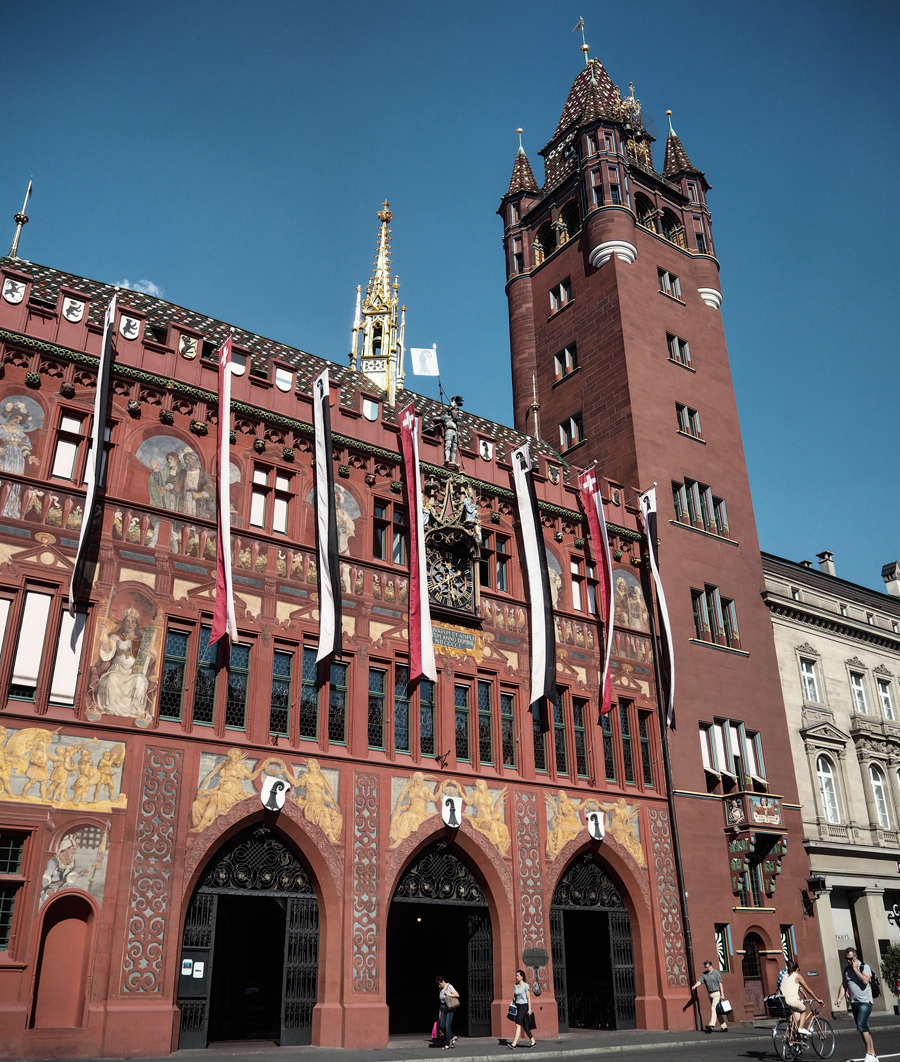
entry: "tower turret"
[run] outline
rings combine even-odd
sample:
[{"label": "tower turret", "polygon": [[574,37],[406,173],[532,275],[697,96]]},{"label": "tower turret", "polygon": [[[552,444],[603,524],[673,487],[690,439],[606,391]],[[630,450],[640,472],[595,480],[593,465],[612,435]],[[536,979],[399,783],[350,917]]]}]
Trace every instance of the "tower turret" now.
[{"label": "tower turret", "polygon": [[387,403],[393,407],[398,387],[402,388],[405,377],[403,363],[404,353],[403,336],[405,321],[405,307],[400,307],[398,294],[400,285],[397,275],[392,280],[391,243],[391,231],[388,226],[393,216],[386,199],[377,215],[380,225],[373,268],[361,305],[358,297],[350,362],[388,394]]}]

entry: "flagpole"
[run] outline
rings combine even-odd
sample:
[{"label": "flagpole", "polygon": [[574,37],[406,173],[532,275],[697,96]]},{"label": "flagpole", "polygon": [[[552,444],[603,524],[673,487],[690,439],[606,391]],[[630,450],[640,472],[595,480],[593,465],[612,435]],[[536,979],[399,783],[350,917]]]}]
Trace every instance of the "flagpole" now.
[{"label": "flagpole", "polygon": [[[645,597],[648,602],[648,612],[653,650],[656,695],[667,797],[671,825],[675,868],[684,936],[689,987],[695,983],[695,968],[691,933],[674,796],[668,734],[668,707],[662,681],[660,644],[656,622],[656,602],[653,592],[649,558],[649,541],[646,536],[641,545],[641,580]],[[699,999],[691,989],[696,1031],[702,1030]]]}]

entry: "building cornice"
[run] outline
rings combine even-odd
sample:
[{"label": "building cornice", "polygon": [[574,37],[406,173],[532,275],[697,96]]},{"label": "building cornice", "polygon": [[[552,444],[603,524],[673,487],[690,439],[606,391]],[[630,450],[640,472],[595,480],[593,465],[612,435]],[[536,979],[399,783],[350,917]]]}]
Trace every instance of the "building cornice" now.
[{"label": "building cornice", "polygon": [[791,620],[806,626],[900,654],[900,635],[894,637],[887,631],[872,627],[861,621],[855,621],[849,617],[838,616],[808,604],[783,597],[767,589],[761,592],[762,599],[769,608],[772,615]]}]

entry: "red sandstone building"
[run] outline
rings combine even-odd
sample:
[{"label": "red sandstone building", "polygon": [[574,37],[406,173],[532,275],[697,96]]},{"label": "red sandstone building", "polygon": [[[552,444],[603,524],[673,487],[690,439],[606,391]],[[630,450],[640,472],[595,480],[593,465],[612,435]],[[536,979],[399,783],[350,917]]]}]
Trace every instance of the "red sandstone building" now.
[{"label": "red sandstone building", "polygon": [[629,504],[639,490],[657,483],[661,565],[674,639],[677,729],[670,737],[674,792],[694,955],[718,962],[737,1019],[766,1013],[762,1001],[787,957],[797,952],[809,976],[825,975],[806,886],[808,869],[801,844],[803,833],[771,626],[761,595],[765,585],[720,310],[722,300],[706,195],[709,185],[670,126],[661,171],[654,167],[652,144],[633,93],[623,99],[598,60],[588,60],[572,86],[554,136],[542,150],[546,180],[540,189],[521,147],[499,212],[504,223],[516,427],[525,431],[535,389],[542,433],[568,461],[584,467],[592,461]]},{"label": "red sandstone building", "polygon": [[[433,595],[439,682],[408,682],[406,514],[395,411],[412,398],[427,429],[437,406],[399,389],[395,408],[363,372],[333,368],[333,417],[344,624],[344,658],[316,672],[317,612],[310,387],[322,360],[239,329],[233,339],[247,369],[233,384],[231,492],[238,643],[209,648],[215,577],[216,349],[227,325],[139,292],[119,293],[102,522],[89,604],[74,622],[63,609],[86,494],[82,486],[108,286],[18,259],[0,259],[0,1018],[3,1057],[161,1054],[218,1040],[262,1039],[350,1047],[385,1045],[389,1032],[427,1031],[436,1012],[434,974],[444,973],[464,995],[454,1032],[501,1036],[515,968],[527,965],[543,1038],[571,1026],[690,1028],[689,973],[659,732],[650,616],[641,587],[647,551],[635,518],[633,487],[653,479],[710,485],[727,500],[730,524],[715,532],[676,516],[660,532],[678,658],[678,730],[671,740],[695,940],[733,966],[725,985],[739,1012],[754,1013],[753,936],[768,978],[784,938],[814,970],[818,934],[801,919],[802,849],[784,847],[796,802],[753,522],[721,326],[703,178],[674,152],[665,176],[652,172],[645,142],[622,143],[630,115],[595,61],[576,80],[539,191],[523,154],[504,202],[517,411],[529,405],[534,375],[541,411],[537,488],[554,593],[559,698],[549,735],[536,732],[528,712],[528,622],[508,456],[525,434],[463,413],[458,468],[445,468],[439,438],[422,435],[423,485],[435,526],[454,530],[456,590]],[[594,562],[570,472],[599,456],[605,476],[616,593],[612,712],[597,722],[600,629],[595,612]],[[736,603],[741,633],[691,625],[691,587],[716,609],[715,586]],[[689,232],[696,214],[707,242],[698,249],[665,214],[641,214],[640,190],[658,211],[670,211]],[[445,826],[437,801],[448,790],[466,801],[460,826]],[[273,776],[288,787],[283,811],[264,809],[259,790]],[[688,426],[675,428],[675,403],[703,411],[703,439]],[[667,330],[690,345],[690,366],[666,350]],[[592,840],[586,817],[595,810],[606,820],[606,839]],[[563,457],[547,427],[568,424]],[[478,528],[462,519],[462,501],[475,499]],[[697,727],[711,742],[701,760]]]}]

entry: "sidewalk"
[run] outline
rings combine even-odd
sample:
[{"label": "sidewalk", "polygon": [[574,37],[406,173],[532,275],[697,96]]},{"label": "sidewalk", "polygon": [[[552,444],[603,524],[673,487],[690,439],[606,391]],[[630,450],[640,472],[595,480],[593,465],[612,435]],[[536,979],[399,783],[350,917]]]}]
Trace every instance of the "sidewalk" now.
[{"label": "sidewalk", "polygon": [[[518,1048],[528,1062],[560,1062],[565,1059],[631,1055],[712,1043],[720,1040],[735,1045],[771,1042],[773,1020],[761,1019],[752,1025],[731,1027],[728,1033],[674,1032],[639,1030],[604,1031],[590,1030],[572,1030],[555,1040],[539,1041],[534,1049]],[[179,1051],[165,1057],[176,1062],[234,1062],[238,1058],[250,1058],[264,1062],[344,1062],[360,1060],[367,1062],[418,1062],[446,1058],[440,1050],[432,1049],[427,1036],[393,1036],[386,1048],[365,1050],[315,1047],[280,1047],[271,1041],[245,1041],[213,1044],[209,1048]],[[490,1062],[509,1055],[505,1039],[491,1038],[460,1038],[455,1051],[449,1057],[455,1062]],[[900,1019],[893,1015],[881,1014],[870,1019],[873,1026],[900,1026]],[[857,1033],[852,1020],[834,1019],[835,1034]],[[167,1062],[163,1059],[143,1059],[141,1062]]]}]

